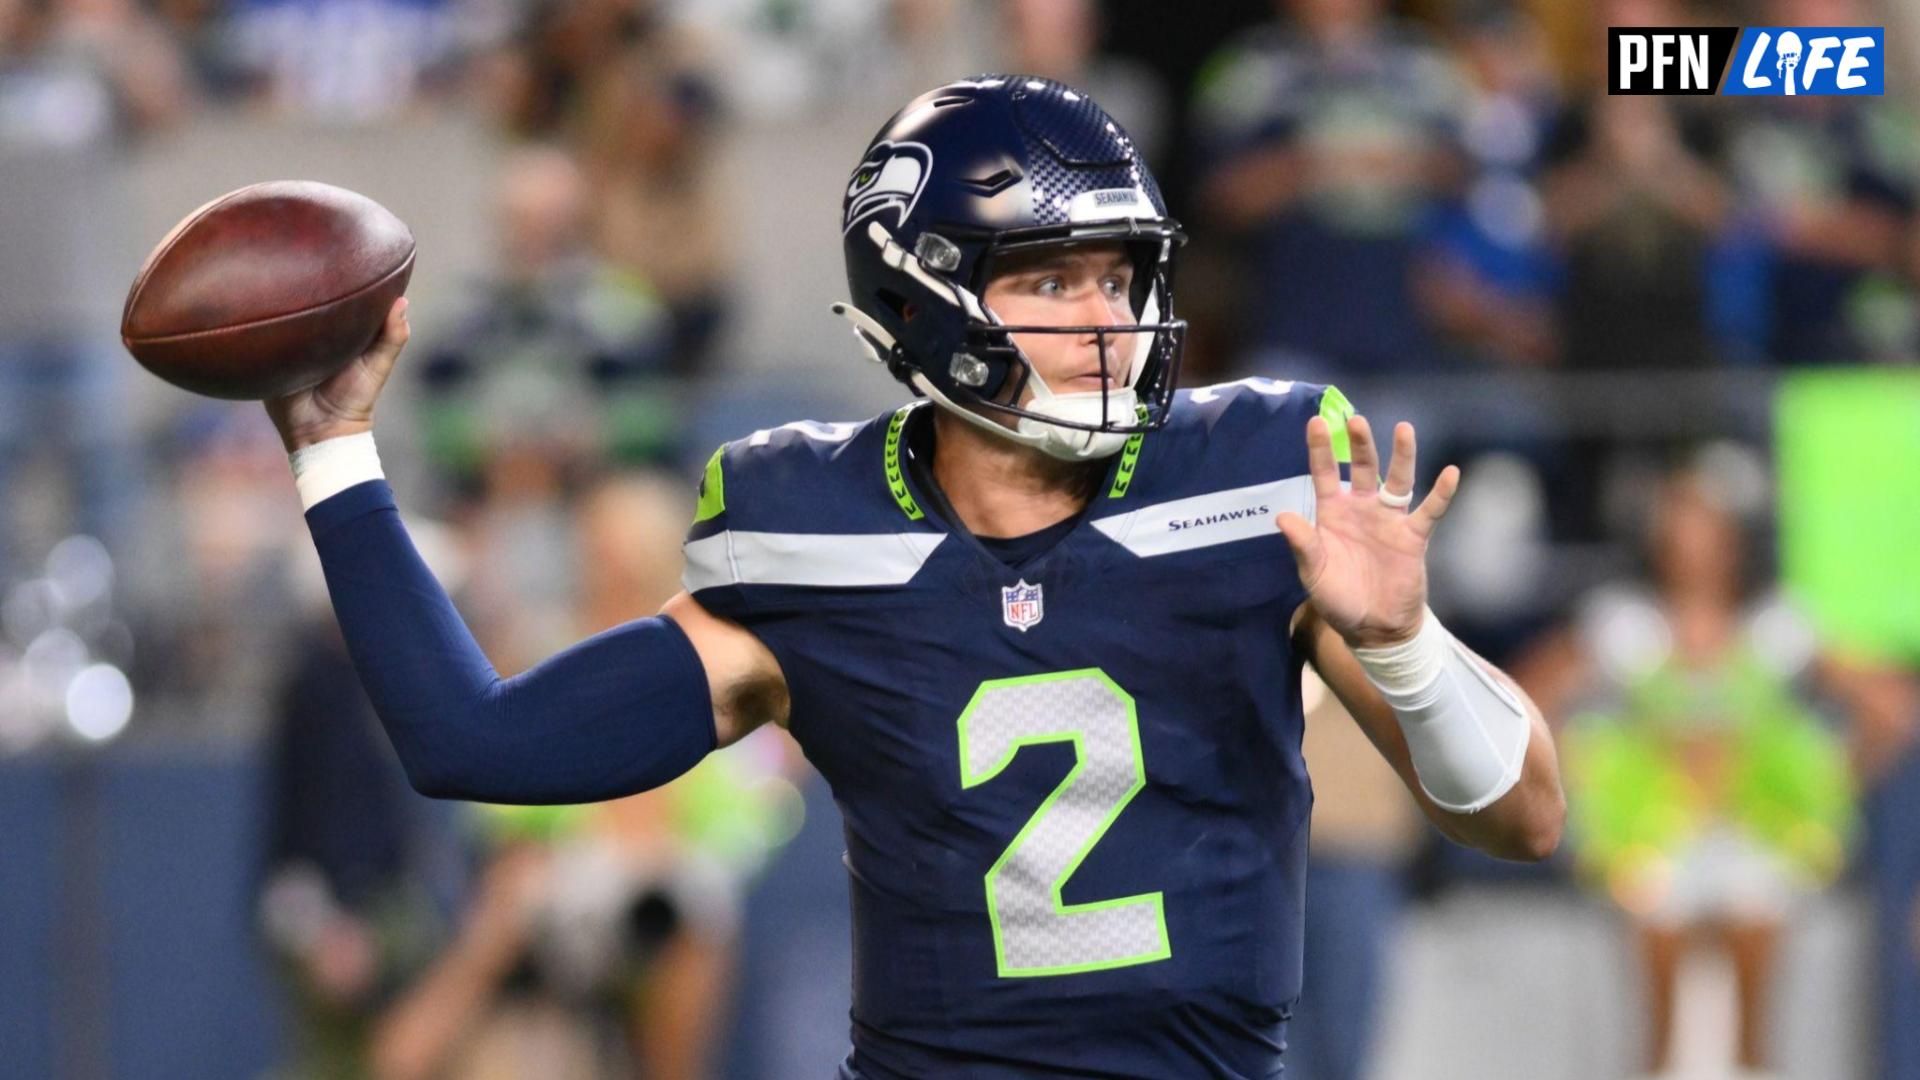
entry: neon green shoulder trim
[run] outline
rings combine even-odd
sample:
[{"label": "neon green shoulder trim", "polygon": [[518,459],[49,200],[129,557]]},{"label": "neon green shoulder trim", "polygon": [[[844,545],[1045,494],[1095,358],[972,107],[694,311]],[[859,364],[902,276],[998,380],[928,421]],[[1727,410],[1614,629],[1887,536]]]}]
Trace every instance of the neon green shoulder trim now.
[{"label": "neon green shoulder trim", "polygon": [[1354,407],[1341,391],[1329,384],[1324,390],[1320,401],[1319,414],[1329,425],[1333,452],[1337,462],[1350,463],[1351,459],[1350,443],[1345,424],[1355,413]]},{"label": "neon green shoulder trim", "polygon": [[699,490],[699,496],[694,523],[703,522],[719,515],[725,510],[723,464],[724,446],[715,450],[708,463]]},{"label": "neon green shoulder trim", "polygon": [[[1145,436],[1144,432],[1131,435],[1124,445],[1111,487],[1108,493],[1108,498],[1117,499],[1126,495],[1134,475],[1139,455]],[[1145,405],[1136,405],[1136,414],[1139,421],[1144,423],[1148,417]]]},{"label": "neon green shoulder trim", "polygon": [[903,428],[907,417],[915,405],[910,404],[897,410],[890,420],[884,444],[884,465],[887,484],[891,494],[908,519],[917,521],[923,519],[924,515],[905,483],[900,452]]}]

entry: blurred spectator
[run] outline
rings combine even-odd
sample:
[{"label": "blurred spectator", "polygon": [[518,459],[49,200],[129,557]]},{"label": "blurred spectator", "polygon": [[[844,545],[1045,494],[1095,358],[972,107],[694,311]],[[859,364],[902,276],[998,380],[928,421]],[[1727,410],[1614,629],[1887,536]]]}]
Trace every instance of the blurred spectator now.
[{"label": "blurred spectator", "polygon": [[[380,1019],[374,1043],[375,1074],[385,1078],[607,1078],[641,1075],[660,1080],[692,1080],[712,1074],[728,984],[741,889],[770,851],[791,836],[798,795],[778,774],[786,765],[765,740],[747,740],[664,788],[591,807],[484,808],[497,849],[459,935],[428,972]],[[676,591],[680,528],[690,510],[683,486],[644,474],[611,477],[595,485],[577,506],[575,551],[582,568],[578,631],[591,633],[655,610]]]},{"label": "blurred spectator", "polygon": [[719,120],[717,99],[700,47],[687,35],[660,30],[635,39],[584,85],[580,117],[574,133],[588,183],[590,220],[596,249],[609,262],[653,290],[667,309],[671,334],[668,356],[674,372],[704,375],[726,314],[733,244],[714,152]]},{"label": "blurred spectator", "polygon": [[[1741,268],[1762,284],[1745,306],[1742,331],[1775,364],[1848,363],[1872,359],[1911,360],[1920,344],[1920,326],[1905,243],[1920,191],[1920,133],[1910,106],[1886,98],[1783,97],[1753,99],[1753,107],[1727,113],[1727,164],[1742,203],[1744,243],[1737,251],[1752,264]],[[1851,0],[1776,0],[1768,16],[1777,25],[1865,25],[1879,21]]]},{"label": "blurred spectator", "polygon": [[708,1075],[728,964],[734,902],[723,876],[677,850],[659,792],[587,808],[499,808],[489,812],[501,847],[483,874],[472,905],[451,945],[378,1021],[372,1045],[373,1074],[385,1080],[442,1077],[466,1080],[536,1076],[556,1080],[602,1080],[639,1075],[668,1080],[697,1080]]},{"label": "blurred spectator", "polygon": [[[1548,234],[1561,269],[1556,316],[1560,363],[1578,372],[1635,372],[1657,386],[1662,375],[1709,370],[1723,361],[1715,339],[1711,284],[1733,203],[1731,188],[1717,168],[1722,142],[1709,112],[1691,99],[1597,95],[1576,106],[1558,126],[1550,144],[1543,179]],[[1556,526],[1563,539],[1599,539],[1605,532],[1601,513],[1610,471],[1618,466],[1621,439],[1605,433],[1616,425],[1602,425],[1566,442],[1554,481]],[[1681,25],[1684,10],[1668,0],[1611,0],[1593,10],[1594,25]],[[1573,416],[1592,409],[1577,382],[1560,389],[1560,411]],[[1704,412],[1723,407],[1715,400],[1694,405]]]},{"label": "blurred spectator", "polygon": [[992,20],[975,17],[987,7],[956,0],[688,0],[678,8],[686,22],[710,36],[726,62],[717,70],[728,103],[748,118],[805,125],[852,102],[896,101],[932,86],[986,70],[984,39],[990,36]]},{"label": "blurred spectator", "polygon": [[[1717,362],[1709,331],[1708,277],[1712,250],[1728,220],[1732,194],[1716,166],[1723,144],[1707,110],[1688,106],[1688,101],[1598,94],[1577,105],[1558,126],[1547,150],[1545,185],[1548,230],[1565,269],[1558,315],[1565,363],[1579,370],[1671,370],[1703,367]],[[1687,10],[1673,0],[1609,0],[1591,10],[1594,34],[1609,25],[1683,25]]]},{"label": "blurred spectator", "polygon": [[[583,636],[656,611],[679,586],[678,528],[691,516],[683,501],[655,480],[603,481],[584,499],[580,490],[590,482],[593,453],[577,436],[578,416],[570,400],[545,395],[542,401],[502,397],[481,422],[501,434],[485,452],[478,490],[457,509],[466,549],[477,563],[494,569],[473,582],[463,607],[476,637],[502,672],[518,672]],[[528,385],[521,395],[537,394],[538,385]]]},{"label": "blurred spectator", "polygon": [[146,700],[148,720],[203,737],[225,724],[227,735],[252,735],[282,673],[290,623],[288,557],[292,543],[305,540],[297,499],[289,486],[285,452],[264,413],[254,404],[202,402],[183,415],[174,433],[173,445],[154,455],[166,478],[143,507],[137,539],[122,560],[134,629],[134,682]]},{"label": "blurred spectator", "polygon": [[1553,314],[1557,271],[1547,239],[1544,204],[1537,183],[1554,128],[1564,106],[1542,28],[1522,10],[1495,6],[1466,21],[1459,46],[1471,81],[1461,147],[1472,172],[1462,198],[1441,209],[1415,279],[1422,308],[1435,330],[1473,358],[1536,365],[1558,357]]},{"label": "blurred spectator", "polygon": [[461,38],[473,13],[463,0],[238,0],[226,10],[228,45],[235,64],[262,103],[285,115],[335,123],[367,123],[389,119],[405,111],[432,84],[451,75],[467,44]]},{"label": "blurred spectator", "polygon": [[1729,211],[1729,191],[1709,161],[1715,151],[1712,131],[1698,116],[1655,97],[1598,96],[1561,128],[1546,181],[1548,222],[1566,269],[1559,316],[1564,360],[1580,370],[1652,369],[1665,371],[1703,367],[1716,362],[1708,331],[1707,278],[1709,251]]},{"label": "blurred spectator", "polygon": [[586,238],[587,191],[584,178],[570,154],[551,146],[531,145],[512,152],[502,169],[498,200],[498,271],[472,288],[468,308],[456,314],[450,330],[432,339],[418,370],[423,390],[420,406],[429,454],[455,487],[471,491],[497,457],[514,455],[514,445],[552,439],[563,459],[656,457],[672,444],[671,418],[659,395],[671,348],[670,315],[643,281],[593,255]]},{"label": "blurred spectator", "polygon": [[1551,498],[1541,470],[1523,454],[1503,449],[1480,449],[1517,436],[1532,435],[1547,454],[1557,447],[1550,423],[1524,430],[1515,421],[1524,401],[1489,401],[1480,412],[1489,422],[1455,444],[1459,450],[1446,454],[1475,479],[1461,490],[1447,516],[1448,530],[1437,533],[1428,553],[1433,607],[1446,611],[1449,626],[1477,652],[1500,664],[1511,657],[1515,648],[1537,636],[1556,583],[1550,546]]},{"label": "blurred spectator", "polygon": [[1874,963],[1879,1025],[1878,1063],[1882,1080],[1920,1080],[1920,1030],[1911,1021],[1920,1011],[1920,837],[1913,824],[1920,819],[1920,669],[1883,660],[1851,657],[1828,659],[1827,686],[1855,719],[1854,761],[1862,783],[1867,788],[1865,814],[1874,911],[1874,940],[1886,945],[1875,950]]},{"label": "blurred spectator", "polygon": [[1459,139],[1465,101],[1462,81],[1450,58],[1418,29],[1387,20],[1381,0],[1281,0],[1276,12],[1294,17],[1250,32],[1211,61],[1195,92],[1204,155],[1212,162],[1200,191],[1201,208],[1244,243],[1246,290],[1240,301],[1249,346],[1278,355],[1259,360],[1260,368],[1304,376],[1428,370],[1434,356],[1413,295],[1413,258],[1438,200],[1452,192],[1460,176]]},{"label": "blurred spectator", "polygon": [[1312,842],[1307,877],[1307,935],[1304,958],[1304,989],[1287,1030],[1286,1075],[1303,1080],[1365,1080],[1380,1027],[1382,998],[1393,974],[1389,969],[1406,894],[1405,868],[1425,832],[1419,812],[1395,772],[1369,744],[1365,733],[1312,672],[1302,676],[1306,725],[1303,748],[1313,786]]},{"label": "blurred spectator", "polygon": [[[839,858],[843,843],[831,801],[785,732],[766,729],[703,763],[695,772],[655,794],[654,811],[668,816],[677,837],[719,874],[728,905],[742,908],[745,936],[740,944],[743,983],[730,986],[738,1013],[724,1064],[767,1079],[806,1073],[792,1055],[811,1053],[819,1069],[831,1070],[846,1053],[846,996],[826,989],[849,978],[846,884]],[[577,514],[583,634],[596,632],[656,610],[681,588],[679,548],[692,507],[686,485],[655,473],[637,472],[607,476],[582,496]],[[688,1024],[698,1008],[703,1040],[717,1037],[724,1007],[703,996],[681,1005]],[[764,1009],[763,1026],[745,1030],[738,1025]],[[752,891],[759,903],[748,896],[748,885],[765,867],[766,875]],[[805,827],[810,844],[786,847]],[[803,806],[798,784],[808,785],[812,806]],[[767,920],[774,920],[778,931],[767,936]]]},{"label": "blurred spectator", "polygon": [[[607,473],[588,486],[574,507],[576,560],[580,565],[576,636],[590,635],[656,612],[681,589],[682,541],[693,510],[690,488],[676,478],[651,470]],[[782,730],[768,729],[708,758],[696,770],[662,790],[677,841],[722,871],[730,891],[738,891],[774,849],[791,838],[801,797],[786,777],[807,772],[796,745]]]},{"label": "blurred spectator", "polygon": [[[290,1045],[278,1076],[316,1080],[369,1075],[368,1044],[374,1022],[399,989],[421,973],[445,939],[461,875],[449,804],[432,802],[414,793],[401,772],[364,694],[323,597],[321,606],[296,641],[293,664],[279,693],[278,720],[270,737],[268,790],[270,822],[267,881],[260,903],[261,922],[290,990]],[[421,523],[414,522],[415,538],[424,543]]]},{"label": "blurred spectator", "polygon": [[792,841],[775,852],[745,898],[732,1023],[726,1039],[726,1077],[730,1080],[786,1080],[790,1077],[830,1077],[848,1054],[853,965],[848,876],[842,860],[846,849],[841,817],[825,781],[809,770],[795,777],[804,798],[801,824]]},{"label": "blurred spectator", "polygon": [[1649,531],[1651,583],[1606,587],[1590,597],[1576,625],[1540,647],[1520,671],[1548,717],[1575,717],[1564,742],[1577,850],[1583,865],[1633,922],[1646,983],[1650,1070],[1657,1075],[1671,1064],[1676,990],[1681,959],[1698,934],[1714,931],[1733,959],[1738,1001],[1737,1066],[1757,1072],[1769,1068],[1769,1006],[1781,932],[1803,895],[1834,880],[1844,864],[1852,823],[1852,782],[1845,752],[1810,706],[1819,643],[1780,597],[1753,591],[1743,527],[1723,497],[1729,486],[1705,469],[1678,470],[1659,488]]},{"label": "blurred spectator", "polygon": [[679,39],[683,33],[670,21],[659,0],[537,0],[524,6],[519,22],[494,50],[478,59],[476,66],[481,86],[502,128],[517,137],[541,140],[564,138],[580,121],[581,99],[587,87],[636,43],[664,37]]},{"label": "blurred spectator", "polygon": [[224,22],[222,0],[154,0],[151,7],[155,17],[175,43],[193,83],[211,99],[225,101],[245,92],[249,79],[241,58],[236,56]]},{"label": "blurred spectator", "polygon": [[455,511],[473,561],[494,569],[474,581],[464,609],[477,640],[502,672],[520,671],[577,639],[574,610],[578,565],[564,555],[573,541],[568,504],[578,455],[561,448],[566,412],[550,412],[537,416],[521,413],[499,422],[529,425],[504,439],[488,456],[480,495]]},{"label": "blurred spectator", "polygon": [[582,632],[592,634],[655,612],[681,590],[679,549],[692,509],[683,484],[653,473],[638,472],[610,477],[593,486],[581,500],[576,516],[578,531]]},{"label": "blurred spectator", "polygon": [[[267,846],[257,915],[288,992],[290,1044],[276,1076],[299,1080],[369,1076],[372,1068],[369,1045],[375,1023],[401,989],[419,977],[447,939],[466,876],[467,853],[456,828],[459,807],[423,798],[412,790],[364,693],[332,614],[320,566],[304,535],[287,537],[291,606],[298,623],[281,653],[287,664],[272,695],[272,726],[266,737]],[[436,576],[451,593],[460,594],[469,575],[445,527],[428,520],[411,520],[408,531]]]},{"label": "blurred spectator", "polygon": [[1163,165],[1169,111],[1163,88],[1149,69],[1126,58],[1100,52],[1101,14],[1094,0],[1000,0],[1000,24],[1006,52],[997,70],[1048,77],[1085,92],[1116,118],[1151,165]]},{"label": "blurred spectator", "polygon": [[11,535],[28,496],[17,480],[23,465],[49,454],[71,491],[70,525],[118,547],[135,481],[121,396],[124,378],[134,370],[111,335],[130,268],[120,265],[118,238],[126,224],[125,153],[135,137],[162,127],[180,116],[190,101],[178,56],[167,37],[125,0],[0,0],[0,236],[0,493],[0,581],[28,538]]}]

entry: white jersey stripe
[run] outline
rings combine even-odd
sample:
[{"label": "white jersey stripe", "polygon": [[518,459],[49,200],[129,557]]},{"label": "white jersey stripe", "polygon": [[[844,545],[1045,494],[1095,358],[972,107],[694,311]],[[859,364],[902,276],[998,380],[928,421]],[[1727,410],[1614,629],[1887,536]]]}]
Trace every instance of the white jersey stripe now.
[{"label": "white jersey stripe", "polygon": [[1314,502],[1311,477],[1302,475],[1264,484],[1213,492],[1139,507],[1129,512],[1095,520],[1092,525],[1139,557],[1151,557],[1277,534],[1276,517],[1282,511],[1293,511],[1313,520]]},{"label": "white jersey stripe", "polygon": [[912,579],[948,534],[937,532],[862,534],[797,534],[730,530],[684,545],[686,565],[682,583],[690,591],[731,584],[842,587],[901,585]]}]

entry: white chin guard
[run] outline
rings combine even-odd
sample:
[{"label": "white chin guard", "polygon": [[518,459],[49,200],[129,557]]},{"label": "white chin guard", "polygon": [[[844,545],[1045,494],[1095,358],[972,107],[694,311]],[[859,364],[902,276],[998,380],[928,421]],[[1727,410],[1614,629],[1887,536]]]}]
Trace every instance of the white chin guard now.
[{"label": "white chin guard", "polygon": [[[1072,461],[1104,458],[1120,452],[1129,436],[1118,432],[1081,430],[1027,417],[1019,417],[1016,430],[1026,441],[1051,457]],[[1026,407],[1030,411],[1072,423],[1098,425],[1103,421],[1103,403],[1106,418],[1120,417],[1131,423],[1136,413],[1136,396],[1132,387],[1119,387],[1108,391],[1098,390],[1065,394],[1044,393],[1036,396]]]}]

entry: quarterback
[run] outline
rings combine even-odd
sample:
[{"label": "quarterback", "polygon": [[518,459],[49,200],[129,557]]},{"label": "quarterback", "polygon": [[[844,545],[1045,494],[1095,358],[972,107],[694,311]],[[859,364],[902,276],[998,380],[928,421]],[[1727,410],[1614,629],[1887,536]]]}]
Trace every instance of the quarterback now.
[{"label": "quarterback", "polygon": [[886,122],[851,175],[841,210],[850,301],[837,306],[869,356],[914,391],[914,402],[863,423],[791,423],[723,446],[708,463],[686,548],[685,590],[660,612],[583,641],[511,680],[493,671],[406,537],[372,443],[372,407],[408,336],[403,300],[368,354],[320,387],[267,404],[285,442],[337,613],[363,681],[415,786],[430,795],[501,802],[588,802],[660,785],[763,723],[785,726],[831,785],[844,819],[855,941],[850,1078],[1009,1077],[1244,1078],[1277,1076],[1300,973],[1310,788],[1301,757],[1301,666],[1313,664],[1444,834],[1501,857],[1537,860],[1556,847],[1565,813],[1552,741],[1537,711],[1507,677],[1458,644],[1426,607],[1425,548],[1460,480],[1449,467],[1416,505],[1413,428],[1399,425],[1384,478],[1375,435],[1335,388],[1261,379],[1176,390],[1185,325],[1173,315],[1173,268],[1182,233],[1124,131],[1085,95],[1041,78],[984,76],[931,90]]}]

